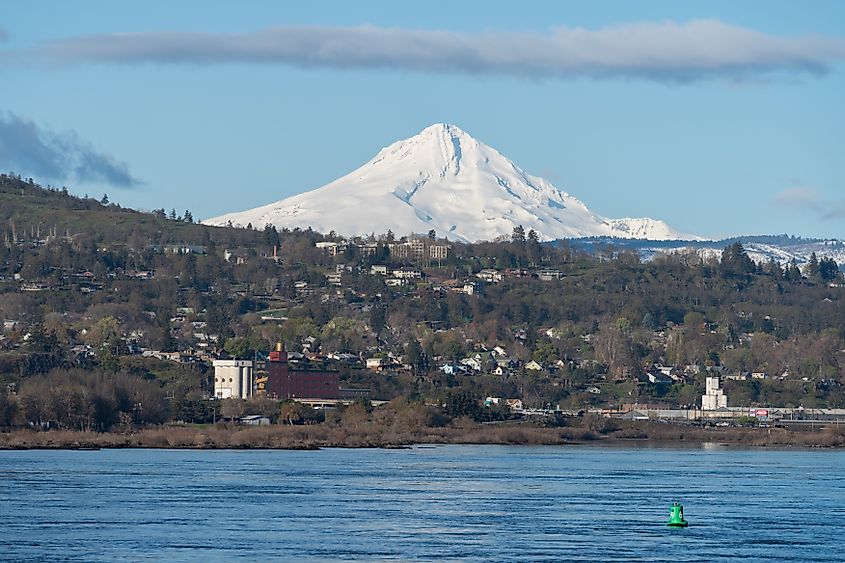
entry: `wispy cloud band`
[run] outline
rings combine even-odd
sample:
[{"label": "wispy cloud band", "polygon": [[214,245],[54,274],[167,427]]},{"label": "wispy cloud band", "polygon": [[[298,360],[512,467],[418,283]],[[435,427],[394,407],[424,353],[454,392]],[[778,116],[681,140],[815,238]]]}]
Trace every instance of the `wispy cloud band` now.
[{"label": "wispy cloud band", "polygon": [[101,183],[123,188],[137,187],[141,182],[130,173],[127,164],[116,160],[110,155],[97,151],[74,132],[55,132],[39,126],[33,122],[9,112],[0,112],[0,168],[26,175],[32,175],[47,181],[77,181],[85,183]]},{"label": "wispy cloud band", "polygon": [[774,202],[784,207],[791,209],[801,209],[808,210],[818,215],[821,219],[830,220],[845,219],[845,201],[841,200],[828,200],[819,190],[806,186],[799,186],[783,190],[774,196]]},{"label": "wispy cloud band", "polygon": [[780,37],[714,20],[694,20],[686,23],[666,22],[631,23],[593,30],[575,27],[559,27],[548,33],[468,33],[368,26],[354,27],[328,27],[306,26],[279,27],[248,33],[147,32],[97,35],[69,38],[44,44],[27,53],[16,53],[20,61],[34,56],[55,63],[187,63],[198,64],[245,63],[277,64],[345,69],[368,68],[541,77],[637,78],[662,81],[693,81],[710,78],[748,79],[779,73],[821,74],[845,57],[845,40],[817,35]]}]

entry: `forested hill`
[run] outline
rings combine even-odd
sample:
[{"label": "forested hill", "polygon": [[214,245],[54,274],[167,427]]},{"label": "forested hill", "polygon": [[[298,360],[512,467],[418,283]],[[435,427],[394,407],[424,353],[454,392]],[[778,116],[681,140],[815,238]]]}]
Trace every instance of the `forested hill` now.
[{"label": "forested hill", "polygon": [[70,236],[82,233],[97,233],[116,241],[126,241],[134,232],[151,240],[163,242],[176,241],[199,244],[208,240],[210,228],[193,223],[189,212],[186,220],[183,214],[180,221],[170,220],[163,209],[148,213],[132,210],[109,202],[105,195],[100,199],[78,197],[69,193],[66,188],[41,187],[30,179],[25,180],[13,175],[1,174],[0,179],[0,220],[6,233],[14,229],[17,235],[39,235],[42,239],[53,234],[57,236]]}]

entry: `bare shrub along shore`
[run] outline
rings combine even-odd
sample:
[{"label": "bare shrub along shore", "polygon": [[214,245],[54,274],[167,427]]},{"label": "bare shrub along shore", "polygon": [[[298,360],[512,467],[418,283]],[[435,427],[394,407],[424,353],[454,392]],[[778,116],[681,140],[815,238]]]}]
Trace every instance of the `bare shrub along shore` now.
[{"label": "bare shrub along shore", "polygon": [[207,426],[166,426],[123,432],[93,432],[62,430],[47,431],[15,430],[0,434],[0,449],[168,448],[195,449],[311,449],[326,447],[344,447],[351,448],[374,447],[387,448],[423,444],[559,445],[597,443],[619,444],[648,442],[672,444],[712,442],[744,446],[842,447],[845,443],[845,428],[832,427],[809,431],[792,431],[782,428],[707,428],[644,422],[605,420],[586,417],[563,427],[546,427],[525,423],[481,424],[460,418],[448,426],[405,428],[369,422],[347,427],[324,424],[306,425],[279,425],[252,427],[222,424]]}]

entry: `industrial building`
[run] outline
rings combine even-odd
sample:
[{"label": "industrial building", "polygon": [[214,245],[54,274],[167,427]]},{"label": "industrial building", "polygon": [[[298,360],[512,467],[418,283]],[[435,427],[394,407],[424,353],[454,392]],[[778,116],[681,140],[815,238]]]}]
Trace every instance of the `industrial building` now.
[{"label": "industrial building", "polygon": [[339,372],[332,370],[292,369],[288,361],[288,355],[281,344],[277,344],[275,350],[270,353],[266,364],[267,376],[265,387],[265,393],[268,398],[279,400],[302,399],[341,399]]},{"label": "industrial building", "polygon": [[255,382],[254,377],[253,362],[246,360],[213,360],[214,372],[214,397],[218,399],[234,398],[249,399],[253,397]]},{"label": "industrial building", "polygon": [[704,395],[702,395],[702,410],[707,411],[712,411],[727,408],[727,397],[724,392],[720,387],[720,381],[719,377],[706,377],[706,391]]}]

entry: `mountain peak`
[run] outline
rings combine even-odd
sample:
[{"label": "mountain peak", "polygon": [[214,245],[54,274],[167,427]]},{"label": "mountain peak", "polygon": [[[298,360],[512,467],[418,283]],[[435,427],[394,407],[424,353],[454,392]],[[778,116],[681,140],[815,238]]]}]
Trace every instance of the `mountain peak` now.
[{"label": "mountain peak", "polygon": [[479,145],[478,141],[457,126],[445,123],[436,123],[427,127],[417,134],[407,139],[396,142],[383,149],[367,164],[383,166],[399,161],[411,161],[415,162],[414,166],[424,165],[420,160],[426,157],[429,161],[426,165],[433,169],[427,171],[439,175],[451,174],[456,175],[460,173],[466,150]]},{"label": "mountain peak", "polygon": [[458,136],[463,135],[469,136],[468,134],[456,125],[443,122],[435,123],[424,128],[417,136],[429,134],[445,134]]},{"label": "mountain peak", "polygon": [[607,219],[592,212],[580,201],[541,178],[529,175],[495,149],[477,140],[455,125],[435,122],[414,136],[388,145],[362,167],[320,188],[251,210],[208,219],[205,223],[264,226],[312,228],[324,232],[333,231],[347,235],[366,235],[391,230],[398,234],[423,233],[433,229],[442,236],[471,242],[509,236],[516,225],[535,230],[542,240],[591,236],[668,239],[687,238],[660,221],[650,220]]}]

